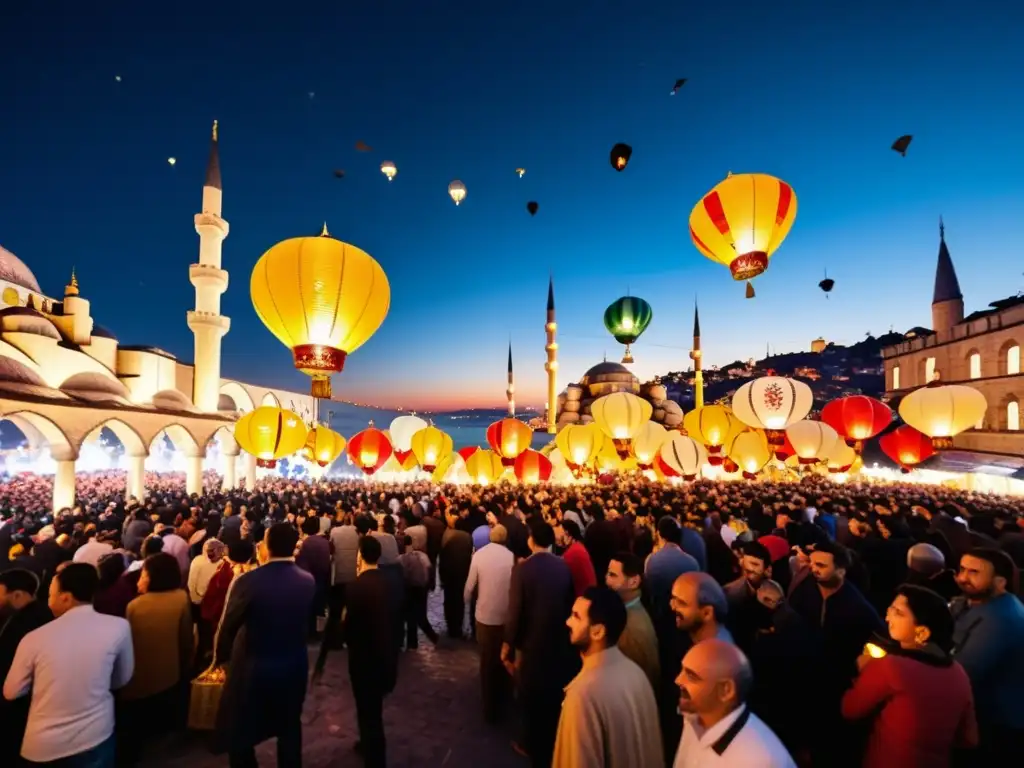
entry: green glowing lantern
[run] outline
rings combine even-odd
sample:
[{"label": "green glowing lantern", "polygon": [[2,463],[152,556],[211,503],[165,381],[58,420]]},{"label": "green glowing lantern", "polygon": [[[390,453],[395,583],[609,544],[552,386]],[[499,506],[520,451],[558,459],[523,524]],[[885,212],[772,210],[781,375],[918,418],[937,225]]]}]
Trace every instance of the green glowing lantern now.
[{"label": "green glowing lantern", "polygon": [[625,296],[615,301],[604,312],[604,323],[606,328],[616,341],[626,346],[622,363],[634,363],[629,346],[641,336],[653,319],[653,312],[651,306],[644,300],[637,297]]}]

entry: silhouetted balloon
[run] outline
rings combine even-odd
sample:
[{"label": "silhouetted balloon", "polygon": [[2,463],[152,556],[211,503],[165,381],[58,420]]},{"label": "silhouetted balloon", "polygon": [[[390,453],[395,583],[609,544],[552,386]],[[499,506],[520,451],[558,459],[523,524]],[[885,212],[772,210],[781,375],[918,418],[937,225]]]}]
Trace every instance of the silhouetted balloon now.
[{"label": "silhouetted balloon", "polygon": [[368,152],[372,151],[372,147],[367,144],[361,140],[360,140],[355,143],[355,150],[362,152]]},{"label": "silhouetted balloon", "polygon": [[335,169],[333,173],[334,177],[339,179],[344,178],[345,174],[345,171],[341,169]]},{"label": "silhouetted balloon", "polygon": [[901,154],[901,156],[905,156],[913,137],[912,135],[903,135],[896,140],[892,145],[891,149]]},{"label": "silhouetted balloon", "polygon": [[527,209],[531,215],[535,215],[539,207],[537,202],[532,201],[527,203]]},{"label": "silhouetted balloon", "polygon": [[612,149],[610,155],[610,162],[613,168],[620,172],[625,169],[630,159],[632,152],[632,147],[623,143],[617,143]]},{"label": "silhouetted balloon", "polygon": [[669,94],[674,96],[687,81],[687,78],[680,78],[675,82],[674,86]]},{"label": "silhouetted balloon", "polygon": [[827,294],[833,289],[834,285],[834,279],[826,278],[818,283],[819,288]]}]

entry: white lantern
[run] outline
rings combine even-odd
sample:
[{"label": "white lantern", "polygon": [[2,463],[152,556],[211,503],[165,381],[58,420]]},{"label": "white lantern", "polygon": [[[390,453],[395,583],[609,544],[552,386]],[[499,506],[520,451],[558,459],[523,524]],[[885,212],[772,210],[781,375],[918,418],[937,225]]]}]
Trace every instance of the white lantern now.
[{"label": "white lantern", "polygon": [[834,428],[823,422],[804,419],[787,426],[785,432],[801,464],[812,464],[827,460],[836,447],[836,442],[843,442]]},{"label": "white lantern", "polygon": [[766,430],[770,446],[780,446],[784,444],[783,432],[789,425],[806,417],[813,405],[813,394],[809,386],[799,381],[785,377],[763,376],[746,383],[737,390],[732,399],[732,409],[735,416],[749,427]]}]

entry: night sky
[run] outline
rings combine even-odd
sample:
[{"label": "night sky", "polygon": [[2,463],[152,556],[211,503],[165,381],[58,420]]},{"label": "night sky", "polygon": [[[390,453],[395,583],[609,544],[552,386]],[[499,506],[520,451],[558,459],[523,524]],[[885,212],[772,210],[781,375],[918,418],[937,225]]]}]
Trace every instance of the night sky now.
[{"label": "night sky", "polygon": [[[152,344],[191,361],[193,341],[184,319],[194,300],[187,267],[199,257],[192,217],[198,211],[212,119],[219,119],[225,217],[232,225],[223,256],[232,281],[222,307],[233,323],[224,343],[224,376],[305,389],[288,353],[257,320],[247,293],[251,266],[277,240],[318,232],[325,219],[333,235],[363,248],[380,261],[392,281],[392,311],[375,337],[349,359],[333,390],[343,399],[406,407],[490,405],[504,402],[506,346],[511,335],[520,404],[544,404],[544,308],[549,271],[554,274],[560,331],[562,386],[602,358],[622,355],[600,322],[606,305],[628,291],[651,302],[655,321],[634,349],[639,377],[687,368],[694,295],[698,295],[708,364],[805,348],[818,334],[841,343],[928,323],[940,213],[969,311],[1024,288],[1021,229],[1024,201],[1023,5],[1002,0],[833,3],[792,0],[709,3],[386,1],[256,4],[181,1],[163,4],[112,1],[7,2],[0,14],[0,243],[28,263],[49,295],[59,295],[74,265],[96,320],[126,344]],[[771,172],[793,185],[800,203],[796,224],[748,302],[726,269],[701,257],[690,242],[686,224],[691,207],[728,172]],[[616,141],[633,145],[631,164],[621,175],[610,168],[607,153]],[[467,200],[456,209],[445,190],[456,177],[468,186]],[[915,135],[906,159],[888,148],[904,132]],[[400,173],[390,186],[377,168],[383,160],[394,160]],[[826,269],[837,285],[829,300],[816,288]],[[677,77],[690,78],[678,95],[668,95]],[[357,139],[374,147],[368,155],[353,151]],[[525,210],[530,199],[541,205],[535,218]]]}]

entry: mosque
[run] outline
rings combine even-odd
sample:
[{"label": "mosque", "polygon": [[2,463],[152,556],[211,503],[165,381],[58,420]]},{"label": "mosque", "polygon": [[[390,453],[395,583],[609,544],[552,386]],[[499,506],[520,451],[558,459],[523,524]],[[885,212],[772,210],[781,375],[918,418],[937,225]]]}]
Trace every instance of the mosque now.
[{"label": "mosque", "polygon": [[145,461],[156,442],[167,437],[186,458],[186,488],[189,493],[201,493],[203,463],[209,446],[216,440],[221,445],[223,488],[234,488],[242,477],[250,488],[256,481],[256,457],[241,452],[232,435],[232,425],[240,413],[262,404],[283,405],[308,418],[315,412],[311,395],[258,386],[221,377],[221,346],[231,320],[221,314],[221,297],[228,288],[228,272],[222,268],[222,247],[230,226],[222,216],[222,190],[216,122],[214,126],[200,212],[193,219],[199,238],[199,258],[187,270],[196,295],[194,310],[187,312],[187,323],[194,336],[194,363],[183,362],[158,347],[120,345],[114,335],[94,321],[89,301],[73,272],[61,298],[46,295],[26,263],[0,246],[0,419],[12,422],[26,437],[31,449],[47,447],[56,465],[53,499],[54,510],[74,504],[76,463],[83,445],[107,427],[121,440],[128,458],[127,495],[144,498]]}]

